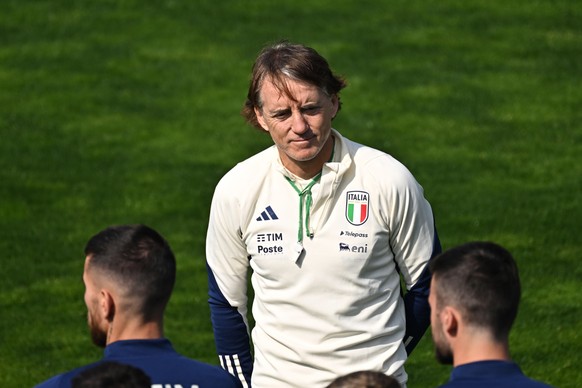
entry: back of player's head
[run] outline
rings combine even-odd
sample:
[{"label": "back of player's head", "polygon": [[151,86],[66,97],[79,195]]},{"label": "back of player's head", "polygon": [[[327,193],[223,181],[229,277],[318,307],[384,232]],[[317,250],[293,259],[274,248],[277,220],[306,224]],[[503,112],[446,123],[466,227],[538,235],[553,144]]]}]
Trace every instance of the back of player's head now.
[{"label": "back of player's head", "polygon": [[397,379],[381,372],[369,370],[363,370],[350,373],[337,378],[325,388],[400,388],[401,386]]},{"label": "back of player's head", "polygon": [[497,340],[506,340],[517,313],[521,291],[518,269],[512,255],[504,248],[494,243],[488,242],[471,242],[448,250],[431,260],[430,267],[435,287],[437,309],[447,306],[456,307],[461,313],[466,323],[473,326],[488,329]]},{"label": "back of player's head", "polygon": [[98,233],[89,240],[85,249],[85,255],[89,257],[87,270],[105,277],[114,283],[119,290],[131,300],[130,306],[138,313],[149,319],[163,311],[171,295],[175,283],[176,271],[175,257],[167,241],[156,231],[144,225],[123,225],[110,227]]},{"label": "back of player's head", "polygon": [[250,83],[246,102],[243,111],[243,115],[251,125],[261,129],[256,117],[255,108],[261,109],[263,105],[260,93],[263,82],[268,78],[284,94],[291,98],[293,98],[286,84],[286,80],[292,80],[312,85],[317,87],[329,96],[337,95],[339,100],[339,93],[346,85],[345,81],[333,73],[326,59],[312,48],[299,44],[293,44],[286,41],[282,41],[273,45],[265,47],[258,56],[253,67],[252,78]]},{"label": "back of player's head", "polygon": [[145,372],[138,368],[133,366],[110,361],[100,363],[93,367],[87,369],[80,373],[71,380],[71,388],[151,388],[151,379]]}]

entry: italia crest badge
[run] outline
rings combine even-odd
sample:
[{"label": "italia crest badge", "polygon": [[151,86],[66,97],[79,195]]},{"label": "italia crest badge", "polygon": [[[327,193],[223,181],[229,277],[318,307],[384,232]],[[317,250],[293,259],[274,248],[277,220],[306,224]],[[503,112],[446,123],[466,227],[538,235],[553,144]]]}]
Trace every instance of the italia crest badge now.
[{"label": "italia crest badge", "polygon": [[364,224],[367,221],[369,213],[369,193],[362,191],[349,191],[346,195],[346,218],[350,224],[357,226]]}]

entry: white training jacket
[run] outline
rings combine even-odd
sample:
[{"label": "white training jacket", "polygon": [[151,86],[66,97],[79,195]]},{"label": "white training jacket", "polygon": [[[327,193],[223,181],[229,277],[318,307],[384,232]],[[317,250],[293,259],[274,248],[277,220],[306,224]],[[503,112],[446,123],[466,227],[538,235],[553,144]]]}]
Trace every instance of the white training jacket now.
[{"label": "white training jacket", "polygon": [[[216,188],[212,202],[206,245],[211,315],[217,348],[223,367],[241,378],[243,385],[261,388],[292,387],[323,387],[340,375],[359,370],[378,370],[394,376],[404,385],[408,379],[403,366],[407,356],[405,342],[416,344],[428,326],[430,314],[427,300],[430,277],[427,268],[427,261],[440,250],[431,208],[423,195],[423,189],[401,163],[383,152],[352,142],[332,129],[335,140],[334,159],[324,165],[320,180],[313,185],[308,231],[304,231],[301,251],[298,235],[300,218],[299,195],[285,177],[291,177],[281,163],[275,145],[237,165],[222,178]],[[247,274],[251,267],[254,298],[251,311],[256,325],[252,328],[253,358],[249,342],[247,314]],[[400,274],[410,295],[405,318],[405,303],[401,295]],[[306,209],[301,223],[305,229]]]}]

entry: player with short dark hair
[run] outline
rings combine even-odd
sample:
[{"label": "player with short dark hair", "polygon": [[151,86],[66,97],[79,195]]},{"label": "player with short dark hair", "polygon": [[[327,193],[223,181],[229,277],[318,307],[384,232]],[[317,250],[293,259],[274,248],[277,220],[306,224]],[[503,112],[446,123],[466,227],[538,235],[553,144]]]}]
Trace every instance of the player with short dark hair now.
[{"label": "player with short dark hair", "polygon": [[111,361],[107,361],[86,369],[73,378],[71,384],[71,388],[151,388],[151,380],[148,375],[139,368],[129,365]]},{"label": "player with short dark hair", "polygon": [[116,290],[128,303],[123,306],[127,312],[135,316],[143,316],[144,320],[149,321],[162,316],[173,290],[176,274],[176,264],[174,255],[165,239],[152,229],[145,226],[123,225],[105,229],[91,238],[85,248],[85,254],[88,258],[86,264],[86,274],[95,274],[115,281]]},{"label": "player with short dark hair", "polygon": [[168,339],[164,338],[163,331],[164,312],[174,286],[176,274],[176,264],[174,254],[165,239],[154,230],[144,225],[121,225],[107,228],[91,238],[85,248],[85,263],[83,276],[88,324],[93,342],[104,349],[103,360],[54,377],[42,383],[37,387],[69,387],[72,381],[79,373],[105,362],[113,361],[134,366],[141,369],[151,378],[152,384],[161,386],[206,387],[240,387],[240,382],[220,368],[187,358],[177,353]]},{"label": "player with short dark hair", "polygon": [[517,364],[511,361],[509,350],[509,334],[517,314],[521,291],[520,281],[517,266],[511,254],[504,248],[492,242],[471,242],[448,250],[435,258],[429,263],[432,276],[430,295],[432,332],[437,360],[442,363],[454,365],[450,381],[442,386],[449,388],[461,387],[482,388],[541,388],[549,386],[527,378],[521,371]]}]

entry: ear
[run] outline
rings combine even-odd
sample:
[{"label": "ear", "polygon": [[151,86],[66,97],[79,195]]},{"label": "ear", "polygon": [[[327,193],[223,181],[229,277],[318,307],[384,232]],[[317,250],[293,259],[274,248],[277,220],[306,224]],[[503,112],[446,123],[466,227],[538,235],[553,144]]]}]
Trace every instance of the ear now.
[{"label": "ear", "polygon": [[102,318],[110,323],[113,319],[115,314],[115,301],[112,294],[106,289],[102,289],[100,292],[100,310]]},{"label": "ear", "polygon": [[265,131],[269,132],[268,125],[267,127],[266,123],[262,110],[257,107],[255,107],[254,110],[257,120],[260,125]]},{"label": "ear", "polygon": [[336,117],[337,113],[339,110],[339,98],[337,94],[335,94],[331,96],[331,100],[333,108],[332,109],[332,119]]},{"label": "ear", "polygon": [[459,324],[459,315],[458,311],[451,307],[447,305],[442,311],[440,317],[441,322],[443,331],[448,338],[453,338],[457,336]]}]

